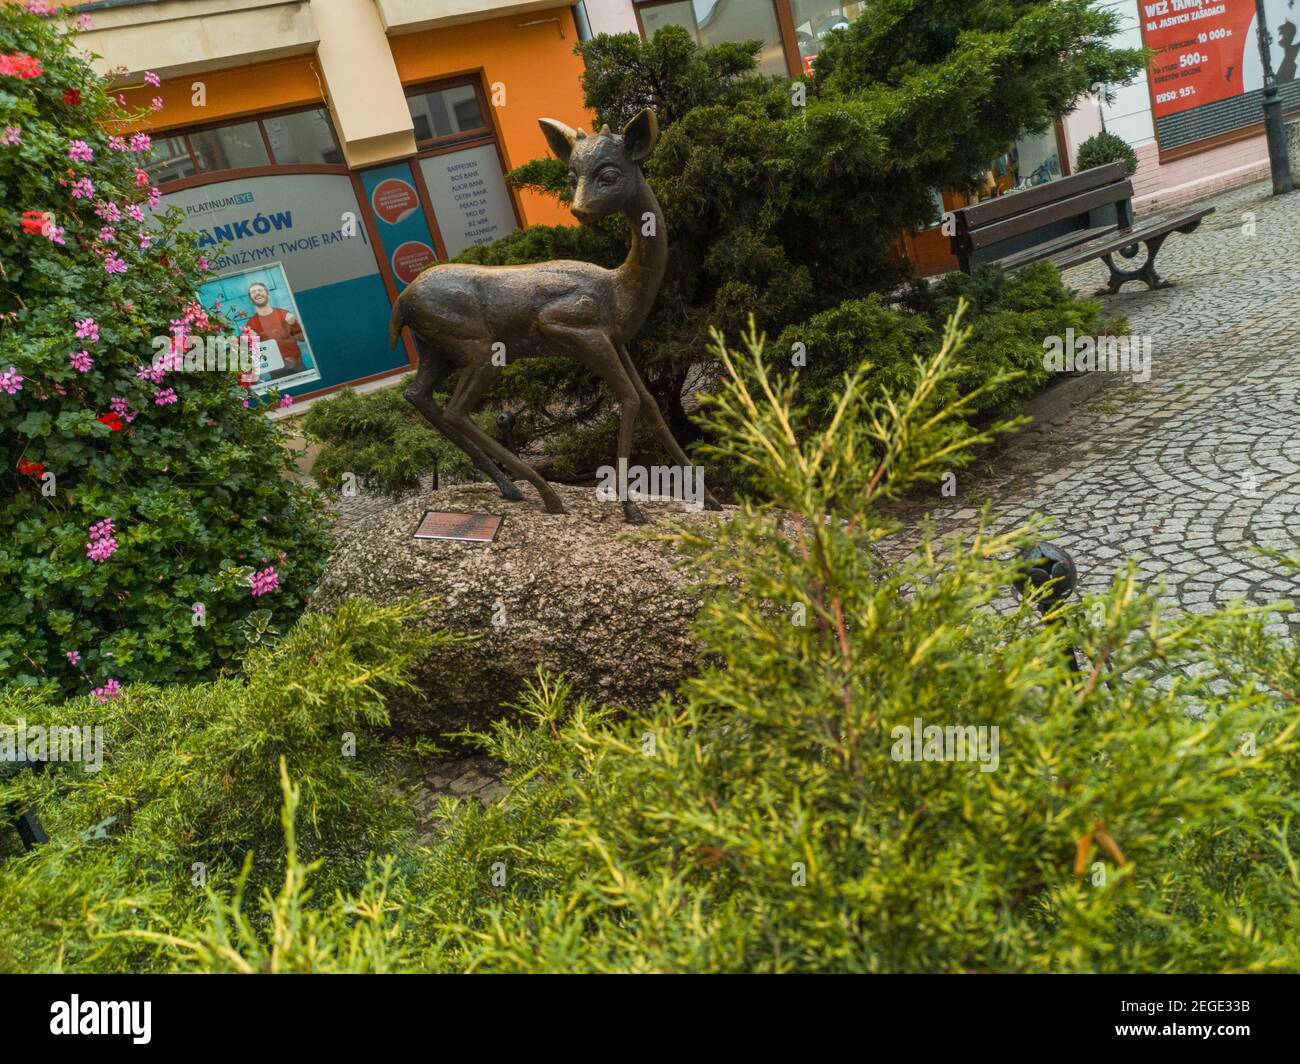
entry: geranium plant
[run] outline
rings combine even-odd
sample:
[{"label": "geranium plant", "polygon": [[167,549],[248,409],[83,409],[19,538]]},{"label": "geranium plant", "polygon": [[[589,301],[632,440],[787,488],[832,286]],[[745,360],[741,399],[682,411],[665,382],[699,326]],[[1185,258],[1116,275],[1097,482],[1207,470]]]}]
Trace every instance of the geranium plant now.
[{"label": "geranium plant", "polygon": [[182,357],[210,337],[235,336],[237,327],[199,304],[196,292],[208,266],[180,225],[180,211],[164,209],[149,173],[150,137],[73,46],[74,19],[37,4],[0,8],[0,439],[0,682],[52,683],[68,693],[109,692],[127,680],[177,681],[212,674],[236,662],[247,645],[246,617],[271,611],[271,627],[280,628],[299,613],[324,559],[327,541],[318,500],[283,476],[290,460],[235,367],[218,369]]}]

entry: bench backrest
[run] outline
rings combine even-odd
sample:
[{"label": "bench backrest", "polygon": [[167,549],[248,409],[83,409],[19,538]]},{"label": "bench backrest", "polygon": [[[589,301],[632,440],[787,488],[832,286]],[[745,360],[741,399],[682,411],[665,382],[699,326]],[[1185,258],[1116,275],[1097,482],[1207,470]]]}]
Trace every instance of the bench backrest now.
[{"label": "bench backrest", "polygon": [[950,239],[952,249],[964,271],[986,262],[994,261],[1076,231],[1088,230],[1110,224],[1122,229],[1133,226],[1132,186],[1125,174],[1124,163],[1115,162],[1030,188],[1009,193],[953,212],[955,227]]}]

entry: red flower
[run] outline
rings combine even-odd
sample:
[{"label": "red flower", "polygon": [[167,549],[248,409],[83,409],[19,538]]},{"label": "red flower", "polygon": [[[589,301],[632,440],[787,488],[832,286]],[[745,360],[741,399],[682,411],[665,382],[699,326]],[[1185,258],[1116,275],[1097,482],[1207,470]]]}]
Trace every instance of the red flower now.
[{"label": "red flower", "polygon": [[38,211],[23,211],[22,216],[22,227],[24,232],[33,235],[42,235],[52,220],[48,212]]},{"label": "red flower", "polygon": [[37,58],[22,54],[14,53],[0,55],[0,75],[14,77],[24,80],[34,79],[42,74],[43,70]]},{"label": "red flower", "polygon": [[43,475],[45,468],[44,463],[33,463],[24,458],[20,457],[16,467],[21,474],[33,476],[38,478]]},{"label": "red flower", "polygon": [[79,90],[75,88],[70,88],[64,91],[62,99],[64,103],[70,106],[80,106],[81,102],[81,94]]},{"label": "red flower", "polygon": [[114,432],[123,430],[123,425],[121,415],[115,412],[111,412],[97,418],[96,420],[107,425]]}]

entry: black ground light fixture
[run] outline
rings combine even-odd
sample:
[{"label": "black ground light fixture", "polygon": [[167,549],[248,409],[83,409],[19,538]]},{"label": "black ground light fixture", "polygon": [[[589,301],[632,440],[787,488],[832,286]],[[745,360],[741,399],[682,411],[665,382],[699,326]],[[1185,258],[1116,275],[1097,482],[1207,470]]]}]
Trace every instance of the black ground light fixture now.
[{"label": "black ground light fixture", "polygon": [[[1045,615],[1072,595],[1077,585],[1078,577],[1077,569],[1071,555],[1063,548],[1051,543],[1041,542],[1021,551],[1018,568],[1020,575],[1015,585],[1022,596],[1046,586],[1046,593],[1036,601],[1038,609]],[[1082,673],[1076,648],[1071,645],[1066,650],[1071,670]]]},{"label": "black ground light fixture", "polygon": [[[23,843],[24,849],[30,850],[49,841],[48,837],[36,815],[34,809],[23,810],[17,803],[10,803],[4,811],[13,822]],[[25,767],[37,772],[42,767],[41,763],[20,758],[16,760],[0,760],[0,777],[15,775]]]}]

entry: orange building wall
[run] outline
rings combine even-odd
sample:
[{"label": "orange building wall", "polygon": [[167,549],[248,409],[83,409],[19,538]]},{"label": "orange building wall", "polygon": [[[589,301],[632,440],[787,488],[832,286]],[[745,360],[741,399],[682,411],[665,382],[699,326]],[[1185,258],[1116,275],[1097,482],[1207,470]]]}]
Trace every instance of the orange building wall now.
[{"label": "orange building wall", "polygon": [[[165,80],[158,89],[147,85],[126,90],[123,94],[129,107],[148,109],[152,97],[162,97],[164,108],[145,117],[139,127],[152,130],[186,127],[301,105],[324,103],[323,80],[318,77],[314,57],[303,56]],[[206,94],[206,105],[198,108],[193,103],[193,84],[203,82]]]},{"label": "orange building wall", "polygon": [[[591,127],[593,115],[583,105],[581,85],[583,62],[573,51],[577,36],[570,8],[564,7],[519,15],[388,38],[401,81],[407,85],[466,74],[481,77],[490,100],[494,83],[505,87],[505,105],[490,108],[508,169],[549,154],[536,120],[550,116],[574,126]],[[282,108],[324,102],[324,80],[318,74],[314,57],[303,56],[163,81],[161,88],[137,87],[124,92],[129,106],[147,108],[154,95],[162,98],[165,106],[142,121],[141,127],[159,131],[236,118]],[[529,191],[516,194],[527,224],[576,224],[570,213],[552,199]],[[192,105],[192,84],[200,80],[206,85],[206,107]],[[552,19],[529,27],[517,24]]]},{"label": "orange building wall", "polygon": [[[591,127],[592,115],[583,105],[581,82],[583,63],[573,50],[577,37],[570,8],[559,8],[388,38],[402,83],[410,84],[453,75],[480,74],[490,98],[494,82],[505,85],[506,105],[491,109],[509,169],[550,154],[537,120],[547,116],[577,126]],[[527,224],[576,224],[568,210],[549,197],[526,192],[517,195]],[[518,23],[553,18],[560,21],[520,27]]]}]

